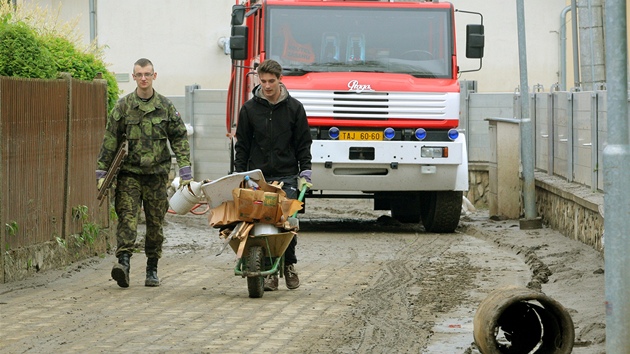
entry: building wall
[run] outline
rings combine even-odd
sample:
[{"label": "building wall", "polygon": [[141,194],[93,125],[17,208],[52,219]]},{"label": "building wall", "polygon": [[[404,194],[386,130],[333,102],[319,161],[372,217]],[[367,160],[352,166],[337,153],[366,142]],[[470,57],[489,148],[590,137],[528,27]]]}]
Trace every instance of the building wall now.
[{"label": "building wall", "polygon": [[[485,33],[485,44],[483,66],[481,71],[461,74],[462,79],[478,81],[478,92],[514,92],[520,85],[518,33],[517,20],[516,1],[451,0],[457,9],[482,13]],[[559,64],[559,41],[560,17],[562,10],[567,4],[567,0],[526,0],[524,6],[525,10],[526,42],[528,77],[529,87],[540,83],[546,89],[558,82]],[[465,37],[466,23],[477,23],[479,17],[472,14],[456,13],[459,66],[461,70],[475,69],[478,65],[474,60],[465,59]]]},{"label": "building wall", "polygon": [[167,95],[183,95],[185,86],[197,84],[206,89],[226,89],[228,85],[231,61],[219,45],[219,40],[230,37],[230,13],[235,0],[191,0],[187,1],[157,0],[23,0],[18,3],[30,3],[48,9],[54,19],[63,22],[77,22],[77,31],[84,44],[90,43],[90,2],[95,3],[96,31],[97,44],[104,47],[105,61],[109,67],[119,78],[119,85],[123,95],[131,92],[136,86],[131,76],[134,61],[142,57],[149,58],[154,64],[158,76],[154,86],[158,92]]},{"label": "building wall", "polygon": [[97,26],[98,44],[107,46],[105,53],[107,62],[111,63],[111,70],[123,77],[128,77],[129,82],[119,82],[119,86],[126,94],[135,88],[135,83],[130,76],[135,61],[142,56],[152,60],[158,75],[155,85],[157,91],[166,95],[182,95],[186,85],[196,84],[206,89],[225,89],[228,85],[231,61],[218,44],[219,40],[230,36],[230,19],[231,7],[234,1],[221,0],[203,1],[195,0],[185,1],[161,0],[157,1],[135,0],[107,0],[98,2],[97,11],[98,21]]},{"label": "building wall", "polygon": [[[80,17],[79,28],[85,42],[89,42],[90,30],[89,3],[93,1],[96,5],[96,27],[98,44],[105,47],[105,60],[111,64],[110,69],[121,76],[119,84],[124,93],[130,92],[136,87],[129,75],[135,60],[141,57],[151,58],[159,75],[155,83],[157,90],[166,95],[182,95],[186,85],[198,84],[203,89],[227,89],[231,61],[218,44],[221,39],[229,37],[231,7],[236,0],[189,0],[184,2],[170,0],[22,0],[56,9],[60,6],[59,18],[68,20]],[[478,81],[478,92],[513,92],[520,84],[516,11],[516,2],[501,0],[451,0],[457,9],[482,12],[486,38],[485,54],[482,71],[462,74],[460,78]],[[526,0],[525,7],[528,77],[530,87],[539,84],[546,91],[559,80],[560,32],[562,10],[570,4],[570,0]],[[464,59],[465,24],[479,22],[479,16],[457,12],[460,65],[461,70],[478,68],[478,61]],[[573,82],[571,60],[571,16],[567,15],[567,81],[570,88]]]}]

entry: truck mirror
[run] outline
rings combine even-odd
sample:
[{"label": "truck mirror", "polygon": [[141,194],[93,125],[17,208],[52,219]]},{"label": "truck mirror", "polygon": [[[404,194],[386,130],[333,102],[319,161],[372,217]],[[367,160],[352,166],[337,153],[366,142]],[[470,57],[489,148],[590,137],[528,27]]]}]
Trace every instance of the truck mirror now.
[{"label": "truck mirror", "polygon": [[230,46],[230,55],[232,60],[243,60],[247,59],[248,55],[248,28],[245,26],[233,26],[229,44]]},{"label": "truck mirror", "polygon": [[233,5],[232,10],[232,14],[231,25],[234,26],[239,26],[243,24],[245,15],[245,6],[241,5]]},{"label": "truck mirror", "polygon": [[466,28],[466,58],[479,59],[483,58],[483,54],[485,42],[484,31],[484,25],[469,24]]}]

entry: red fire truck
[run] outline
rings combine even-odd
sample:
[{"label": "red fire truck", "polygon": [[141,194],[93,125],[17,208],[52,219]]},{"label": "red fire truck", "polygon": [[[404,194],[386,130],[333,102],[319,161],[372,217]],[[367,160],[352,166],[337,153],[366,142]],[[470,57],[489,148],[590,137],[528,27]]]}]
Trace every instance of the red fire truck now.
[{"label": "red fire truck", "polygon": [[[258,81],[255,70],[258,64],[268,58],[278,61],[284,68],[282,81],[292,95],[304,104],[313,138],[312,151],[313,188],[308,198],[374,198],[374,210],[391,210],[392,217],[402,222],[422,222],[426,230],[432,232],[453,232],[459,223],[463,191],[468,191],[468,167],[465,137],[458,131],[460,107],[459,69],[456,52],[454,6],[447,2],[432,1],[304,0],[239,0],[233,7],[229,48],[233,63],[228,94],[226,126],[233,147],[239,110]],[[482,17],[479,24],[468,24],[466,30],[466,57],[479,59],[480,70],[484,44]]]}]

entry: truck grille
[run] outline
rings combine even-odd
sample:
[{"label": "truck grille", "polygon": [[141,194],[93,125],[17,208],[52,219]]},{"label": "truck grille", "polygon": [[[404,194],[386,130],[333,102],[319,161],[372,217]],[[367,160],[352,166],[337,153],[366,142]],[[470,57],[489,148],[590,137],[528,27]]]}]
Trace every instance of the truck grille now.
[{"label": "truck grille", "polygon": [[458,112],[448,112],[447,105],[449,93],[372,92],[324,91],[312,91],[290,90],[290,94],[304,105],[307,115],[311,117],[328,117],[348,119],[387,119],[391,118],[406,119],[457,119]]}]

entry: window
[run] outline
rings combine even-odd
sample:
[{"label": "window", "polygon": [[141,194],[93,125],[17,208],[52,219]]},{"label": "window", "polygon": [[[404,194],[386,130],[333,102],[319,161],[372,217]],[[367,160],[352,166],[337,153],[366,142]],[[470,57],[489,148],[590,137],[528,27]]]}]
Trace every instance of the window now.
[{"label": "window", "polygon": [[366,71],[400,73],[405,73],[419,77],[451,77],[451,59],[453,52],[453,37],[448,9],[353,8],[345,7],[306,7],[287,6],[283,7],[269,7],[267,24],[268,38],[266,45],[267,57],[279,61],[286,70],[285,75],[317,71]]}]

